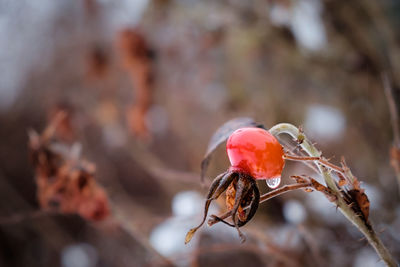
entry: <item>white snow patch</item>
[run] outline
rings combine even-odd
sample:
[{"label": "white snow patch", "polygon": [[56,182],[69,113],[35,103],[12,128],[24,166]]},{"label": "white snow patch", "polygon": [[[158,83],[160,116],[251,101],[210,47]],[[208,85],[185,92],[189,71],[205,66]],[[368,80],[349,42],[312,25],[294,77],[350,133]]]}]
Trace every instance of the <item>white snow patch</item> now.
[{"label": "white snow patch", "polygon": [[283,210],[283,214],[286,220],[291,223],[294,224],[298,224],[303,223],[307,216],[307,213],[302,203],[296,200],[289,200],[284,203]]},{"label": "white snow patch", "polygon": [[79,244],[71,245],[64,248],[61,253],[61,263],[63,267],[92,267],[96,266],[98,259],[98,255],[96,249],[92,246],[88,244],[84,243]]},{"label": "white snow patch", "polygon": [[329,142],[336,141],[340,140],[343,136],[345,129],[346,125],[346,121],[344,116],[342,112],[338,109],[330,106],[320,105],[311,105],[308,109],[306,114],[305,123],[305,130],[308,135],[313,138],[319,141]]}]

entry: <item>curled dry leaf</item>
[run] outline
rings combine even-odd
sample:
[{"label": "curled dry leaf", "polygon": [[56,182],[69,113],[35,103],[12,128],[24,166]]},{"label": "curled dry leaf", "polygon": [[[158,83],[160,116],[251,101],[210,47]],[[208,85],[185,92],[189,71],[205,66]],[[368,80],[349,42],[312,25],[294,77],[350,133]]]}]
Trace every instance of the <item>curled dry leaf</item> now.
[{"label": "curled dry leaf", "polygon": [[73,149],[56,139],[52,133],[51,129],[58,127],[54,123],[61,120],[53,120],[41,136],[32,130],[29,134],[29,144],[31,161],[35,169],[35,175],[37,187],[37,196],[41,209],[69,214],[70,213],[77,213],[86,219],[95,221],[105,219],[109,214],[109,207],[107,195],[101,186],[97,184],[94,178],[95,172],[95,165],[84,160],[78,158]]},{"label": "curled dry leaf", "polygon": [[348,195],[350,195],[351,199],[351,201],[349,204],[352,208],[354,210],[359,214],[361,214],[366,222],[368,222],[369,214],[370,203],[368,198],[363,189],[355,189],[347,191]]}]

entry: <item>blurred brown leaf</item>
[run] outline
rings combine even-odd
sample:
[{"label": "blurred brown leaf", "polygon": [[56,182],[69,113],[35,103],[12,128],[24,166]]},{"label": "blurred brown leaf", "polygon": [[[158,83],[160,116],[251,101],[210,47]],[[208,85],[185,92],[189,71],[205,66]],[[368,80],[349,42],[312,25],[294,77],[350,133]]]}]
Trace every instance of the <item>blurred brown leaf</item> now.
[{"label": "blurred brown leaf", "polygon": [[123,67],[129,74],[133,84],[135,92],[135,100],[127,112],[127,119],[129,127],[134,134],[142,138],[149,138],[150,136],[146,123],[146,114],[151,104],[153,80],[154,76],[152,64],[152,52],[147,41],[143,35],[137,31],[130,29],[124,29],[117,36],[117,48],[121,58]]},{"label": "blurred brown leaf", "polygon": [[61,142],[55,136],[56,130],[65,117],[65,113],[58,113],[41,136],[32,130],[30,133],[29,144],[31,161],[35,169],[37,189],[37,196],[40,206],[44,210],[49,210],[64,213],[76,213],[87,219],[95,221],[105,219],[109,214],[109,206],[107,196],[105,192],[101,186],[97,184],[94,178],[95,170],[95,165],[85,160],[79,159],[79,146],[77,145],[71,147]]}]

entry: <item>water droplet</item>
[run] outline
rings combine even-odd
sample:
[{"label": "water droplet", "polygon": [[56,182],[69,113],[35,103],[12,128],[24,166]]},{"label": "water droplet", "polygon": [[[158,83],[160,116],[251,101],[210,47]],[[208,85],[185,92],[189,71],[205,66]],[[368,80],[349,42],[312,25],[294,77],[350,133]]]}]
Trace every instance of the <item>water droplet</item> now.
[{"label": "water droplet", "polygon": [[278,177],[274,178],[266,179],[266,182],[269,188],[270,187],[272,189],[274,189],[278,187],[280,183],[281,179],[281,177]]}]

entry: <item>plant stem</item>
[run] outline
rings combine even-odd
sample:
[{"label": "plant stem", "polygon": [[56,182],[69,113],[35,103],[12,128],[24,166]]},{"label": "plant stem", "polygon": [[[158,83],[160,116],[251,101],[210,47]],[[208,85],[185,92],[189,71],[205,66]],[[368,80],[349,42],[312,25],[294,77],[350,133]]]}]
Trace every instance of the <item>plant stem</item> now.
[{"label": "plant stem", "polygon": [[[365,236],[370,244],[375,250],[379,256],[385,263],[387,266],[394,267],[398,266],[395,259],[384,245],[375,232],[369,222],[366,221],[355,212],[345,201],[329,171],[317,161],[315,161],[319,171],[322,175],[327,185],[337,197],[335,203],[344,216],[354,224]],[[282,123],[274,126],[268,131],[275,136],[285,133],[288,134],[298,141],[303,150],[311,157],[321,157],[321,152],[317,150],[314,146],[298,128],[291,124],[286,123]]]}]

